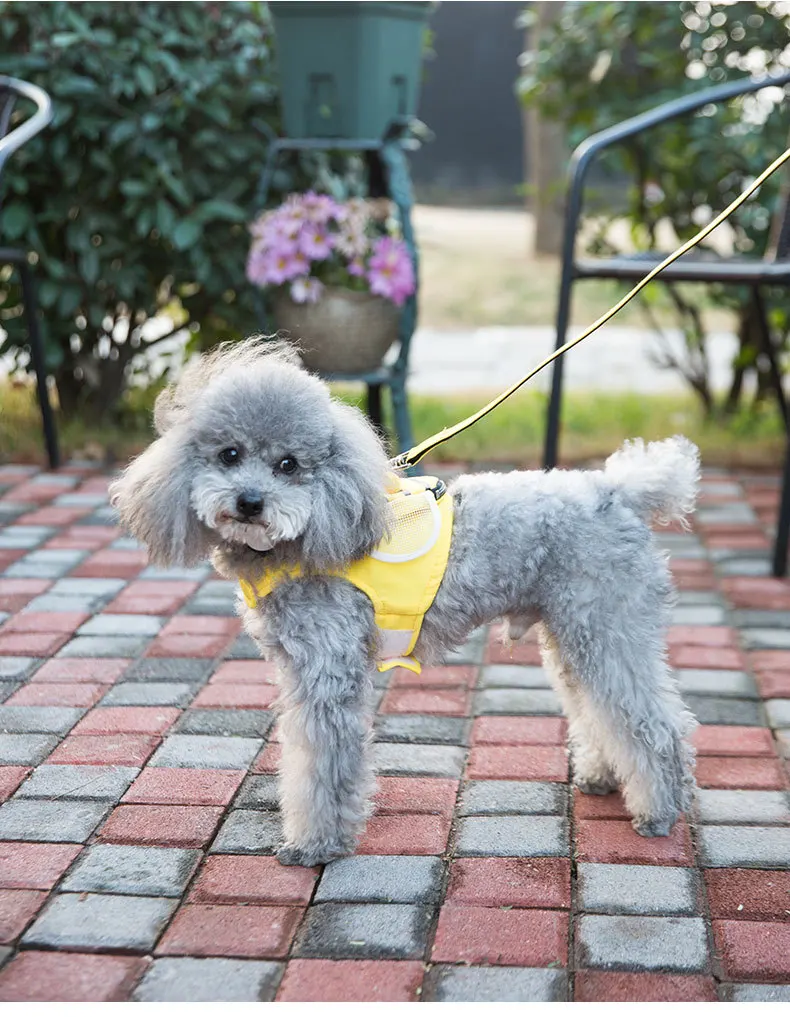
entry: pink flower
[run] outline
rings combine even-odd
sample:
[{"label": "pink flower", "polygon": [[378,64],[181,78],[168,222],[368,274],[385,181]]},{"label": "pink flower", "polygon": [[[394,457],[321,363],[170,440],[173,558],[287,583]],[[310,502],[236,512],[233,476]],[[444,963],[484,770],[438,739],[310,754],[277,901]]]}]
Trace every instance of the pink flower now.
[{"label": "pink flower", "polygon": [[358,258],[354,258],[348,265],[348,271],[350,275],[357,277],[365,277],[365,267],[363,261]]},{"label": "pink flower", "polygon": [[306,273],[309,269],[309,262],[300,252],[270,251],[266,253],[260,276],[261,284],[278,286]]},{"label": "pink flower", "polygon": [[338,204],[328,195],[320,194],[310,191],[303,196],[301,204],[304,211],[305,218],[313,222],[321,224],[327,223],[329,219],[335,217],[338,211]]},{"label": "pink flower", "polygon": [[319,300],[324,288],[322,283],[316,277],[303,277],[296,278],[292,283],[290,289],[290,294],[293,301],[297,303],[315,303]]},{"label": "pink flower", "polygon": [[331,254],[333,247],[333,240],[322,225],[307,223],[301,229],[298,236],[299,250],[311,260],[324,260]]},{"label": "pink flower", "polygon": [[405,301],[415,290],[415,281],[412,263],[407,248],[403,241],[387,237],[382,237],[375,241],[373,247],[373,254],[369,260],[368,269],[368,280],[371,292],[389,299],[397,305],[402,306]]}]

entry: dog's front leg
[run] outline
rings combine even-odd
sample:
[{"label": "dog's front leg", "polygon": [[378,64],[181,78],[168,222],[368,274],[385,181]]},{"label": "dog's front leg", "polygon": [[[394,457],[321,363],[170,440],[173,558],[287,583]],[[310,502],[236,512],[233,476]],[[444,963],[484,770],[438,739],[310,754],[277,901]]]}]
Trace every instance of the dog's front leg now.
[{"label": "dog's front leg", "polygon": [[283,864],[312,866],[352,852],[369,814],[369,801],[374,781],[369,749],[372,729],[372,648],[375,629],[369,600],[344,582],[323,580],[293,585],[310,588],[310,595],[294,614],[294,600],[304,591],[294,590],[287,611],[280,613],[277,626],[281,660],[283,665],[280,727],[282,742],[280,782],[284,842],[277,856]]}]

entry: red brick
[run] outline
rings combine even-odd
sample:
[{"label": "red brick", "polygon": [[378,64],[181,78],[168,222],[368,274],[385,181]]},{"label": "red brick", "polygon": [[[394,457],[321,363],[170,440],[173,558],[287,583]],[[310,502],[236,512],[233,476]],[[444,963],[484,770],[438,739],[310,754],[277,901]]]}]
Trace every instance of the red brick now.
[{"label": "red brick", "polygon": [[716,589],[716,581],[711,570],[701,574],[693,574],[677,573],[671,569],[673,585],[680,591],[711,591]]},{"label": "red brick", "polygon": [[133,579],[148,565],[148,553],[144,550],[129,550],[105,548],[95,552],[72,571],[71,575],[80,578],[110,578]]},{"label": "red brick", "polygon": [[726,978],[738,981],[771,982],[785,983],[790,981],[790,924],[752,921],[724,920],[713,920],[712,925],[717,952],[720,956]]},{"label": "red brick", "polygon": [[735,630],[725,626],[709,626],[675,625],[668,628],[667,641],[669,645],[705,646],[712,647],[724,647],[737,648],[737,639]]},{"label": "red brick", "polygon": [[473,745],[489,744],[494,745],[564,745],[566,736],[567,724],[564,718],[547,717],[487,716],[476,718],[473,723],[471,737]]},{"label": "red brick", "polygon": [[160,706],[142,707],[122,706],[120,707],[98,707],[90,711],[73,729],[72,735],[117,734],[140,734],[161,735],[173,725],[182,713],[178,708]]},{"label": "red brick", "polygon": [[357,849],[359,854],[394,855],[440,855],[445,851],[450,829],[450,817],[446,815],[413,814],[375,815],[370,819]]},{"label": "red brick", "polygon": [[570,908],[570,861],[563,858],[516,858],[490,857],[457,859],[451,864],[449,885],[446,897],[447,904],[489,907],[507,906],[539,908]]},{"label": "red brick", "polygon": [[51,889],[71,864],[82,849],[81,845],[56,843],[0,842],[0,887],[5,888],[35,889],[46,890]]},{"label": "red brick", "polygon": [[490,639],[486,652],[486,662],[493,664],[511,664],[533,666],[541,666],[542,662],[540,650],[537,644],[531,642],[503,643],[494,639]]},{"label": "red brick", "polygon": [[122,534],[120,529],[114,527],[94,526],[81,526],[77,525],[64,530],[60,534],[46,542],[45,547],[49,549],[61,548],[66,549],[97,550],[105,546]]},{"label": "red brick", "polygon": [[390,690],[385,696],[380,707],[380,712],[387,714],[428,714],[452,716],[465,716],[469,713],[470,692],[464,688],[441,688],[431,689],[401,688]]},{"label": "red brick", "polygon": [[69,682],[84,683],[113,684],[132,662],[128,659],[110,658],[63,658],[46,661],[34,675],[30,681],[62,683]]},{"label": "red brick", "polygon": [[500,908],[466,907],[446,905],[441,910],[432,953],[432,961],[464,962],[474,964],[516,965],[526,967],[567,966],[568,916],[558,911],[523,909],[504,910]]},{"label": "red brick", "polygon": [[430,667],[423,668],[420,675],[404,668],[396,668],[393,672],[393,677],[390,683],[390,689],[415,688],[425,689],[438,686],[461,687],[469,689],[473,688],[477,680],[478,668],[473,666],[461,665]]},{"label": "red brick", "polygon": [[143,973],[148,963],[144,958],[108,955],[24,951],[14,958],[0,974],[0,1001],[15,1002],[102,1002],[124,1001]]},{"label": "red brick", "polygon": [[764,728],[743,726],[713,725],[700,725],[693,734],[692,740],[699,756],[773,756],[775,752],[770,730]]},{"label": "red brick", "polygon": [[223,815],[224,808],[216,806],[128,805],[124,804],[115,808],[98,834],[98,840],[115,843],[153,845],[182,847],[205,847],[211,839]]},{"label": "red brick", "polygon": [[277,1002],[415,1002],[424,974],[424,965],[419,961],[367,960],[344,960],[296,959],[289,962],[277,996]]},{"label": "red brick", "polygon": [[14,792],[30,772],[30,768],[22,766],[0,766],[0,802],[7,800]]},{"label": "red brick", "polygon": [[692,645],[675,645],[669,647],[669,662],[674,668],[743,670],[746,666],[744,655],[740,650],[735,648]]},{"label": "red brick", "polygon": [[467,779],[500,779],[533,780],[564,782],[568,780],[568,758],[565,749],[559,746],[542,746],[477,746],[472,748],[469,758],[466,775]]},{"label": "red brick", "polygon": [[61,485],[36,483],[29,482],[18,485],[10,492],[4,496],[2,500],[12,500],[16,502],[23,502],[42,503],[47,502],[64,493],[64,489]]},{"label": "red brick", "polygon": [[574,981],[575,987],[574,998],[575,1002],[714,1002],[718,1000],[714,979],[708,976],[692,975],[659,974],[650,972],[619,972],[584,970],[576,973]]},{"label": "red brick", "polygon": [[67,633],[37,632],[12,632],[0,634],[0,655],[46,657],[53,654],[71,638],[71,634]]},{"label": "red brick", "polygon": [[189,897],[189,903],[218,904],[250,904],[305,905],[309,903],[318,874],[318,870],[292,866],[283,866],[274,857],[239,855],[213,855],[208,858],[193,887]]},{"label": "red brick", "polygon": [[747,532],[740,534],[706,535],[705,544],[710,549],[743,550],[761,550],[770,548],[770,543],[762,532]]},{"label": "red brick", "polygon": [[452,815],[455,805],[459,782],[453,779],[420,777],[414,778],[382,776],[377,779],[378,789],[373,799],[377,814],[429,813],[427,814]]},{"label": "red brick", "polygon": [[236,636],[241,630],[241,619],[233,617],[182,615],[170,619],[161,631],[160,636],[192,634],[205,635],[219,635]]},{"label": "red brick", "polygon": [[223,682],[218,684],[205,686],[192,703],[192,708],[250,708],[267,709],[274,703],[278,694],[277,686],[266,684],[241,683],[237,685]]},{"label": "red brick", "polygon": [[0,570],[4,570],[10,565],[22,558],[26,553],[24,549],[0,549]]},{"label": "red brick", "polygon": [[786,783],[779,760],[775,759],[746,757],[740,758],[707,756],[698,759],[696,770],[697,781],[700,787],[711,788],[779,790],[786,787]]},{"label": "red brick", "polygon": [[220,684],[224,683],[237,684],[251,683],[256,684],[273,684],[277,674],[277,668],[275,662],[260,660],[237,660],[224,662],[211,677],[210,684]]},{"label": "red brick", "polygon": [[159,743],[159,737],[153,736],[126,734],[114,735],[69,735],[45,761],[49,764],[81,764],[142,766],[154,751]]},{"label": "red brick", "polygon": [[229,634],[214,635],[203,635],[192,633],[160,635],[147,647],[145,657],[181,657],[210,658],[220,656],[233,638]]},{"label": "red brick", "polygon": [[601,796],[584,794],[574,787],[573,796],[574,816],[576,820],[617,820],[626,819],[630,822],[630,816],[626,809],[621,793],[617,792]]},{"label": "red brick", "polygon": [[788,922],[790,918],[790,871],[767,871],[735,868],[731,869],[706,869],[704,873],[708,894],[710,911],[713,918]]},{"label": "red brick", "polygon": [[131,582],[104,610],[109,613],[122,613],[168,615],[174,613],[197,588],[198,584],[193,582],[162,580],[156,581],[138,581]]},{"label": "red brick", "polygon": [[254,774],[277,773],[282,755],[282,748],[280,744],[274,743],[270,743],[261,751],[254,761],[249,771]]},{"label": "red brick", "polygon": [[72,633],[89,619],[89,614],[82,612],[22,612],[10,618],[1,628],[2,633],[13,632],[58,633]]},{"label": "red brick", "polygon": [[790,610],[790,586],[785,580],[757,577],[732,577],[721,580],[721,588],[734,607],[773,610]]},{"label": "red brick", "polygon": [[89,506],[50,506],[45,508],[41,508],[17,518],[14,525],[60,527],[69,526],[92,511]]},{"label": "red brick", "polygon": [[776,672],[790,674],[790,650],[760,650],[749,653],[749,662],[754,671],[759,674]]},{"label": "red brick", "polygon": [[669,865],[689,866],[693,864],[693,854],[688,825],[681,819],[675,825],[668,837],[646,838],[636,834],[629,821],[608,820],[582,820],[577,823],[576,846],[578,861],[607,863]]},{"label": "red brick", "polygon": [[245,775],[244,771],[237,770],[148,767],[139,774],[122,799],[124,803],[159,805],[224,806],[231,801]]},{"label": "red brick", "polygon": [[207,956],[231,956],[253,958],[280,958],[286,956],[302,914],[302,909],[288,907],[213,905],[185,905],[178,912],[156,950],[158,955]]},{"label": "red brick", "polygon": [[17,690],[7,701],[7,705],[23,706],[50,706],[91,707],[108,691],[106,685],[82,683],[65,684],[41,682],[28,684]]},{"label": "red brick", "polygon": [[790,670],[785,671],[764,671],[757,674],[756,680],[760,693],[763,698],[790,698]]},{"label": "red brick", "polygon": [[52,580],[0,578],[0,610],[11,612],[19,611],[35,597],[45,592],[52,584]]},{"label": "red brick", "polygon": [[42,906],[47,897],[47,892],[27,889],[2,889],[0,893],[0,943],[5,944],[10,943],[20,936],[28,924]]}]

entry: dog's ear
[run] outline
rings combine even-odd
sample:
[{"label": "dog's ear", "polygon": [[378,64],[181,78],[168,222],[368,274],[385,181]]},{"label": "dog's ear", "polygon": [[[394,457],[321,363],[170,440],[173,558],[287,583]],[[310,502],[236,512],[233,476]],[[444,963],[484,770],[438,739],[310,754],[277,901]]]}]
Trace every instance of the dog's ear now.
[{"label": "dog's ear", "polygon": [[196,564],[208,556],[211,549],[210,532],[198,518],[190,503],[190,495],[194,456],[190,449],[185,428],[176,426],[169,429],[132,462],[118,479],[109,486],[111,504],[118,509],[121,522],[147,549],[152,562],[168,566]]},{"label": "dog's ear", "polygon": [[316,472],[312,490],[313,501],[311,515],[303,537],[302,549],[305,562],[317,568],[339,568],[365,555],[383,538],[386,526],[386,508],[385,485],[388,463],[381,441],[360,411],[334,401],[331,407],[333,430],[329,457]]}]

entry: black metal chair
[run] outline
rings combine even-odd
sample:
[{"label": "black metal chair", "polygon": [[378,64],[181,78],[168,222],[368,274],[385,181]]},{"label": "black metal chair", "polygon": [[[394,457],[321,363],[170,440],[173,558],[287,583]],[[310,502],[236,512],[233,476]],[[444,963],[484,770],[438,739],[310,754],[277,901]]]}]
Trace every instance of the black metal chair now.
[{"label": "black metal chair", "polygon": [[[13,153],[47,126],[52,120],[52,103],[47,93],[35,85],[0,74],[0,184],[5,163]],[[31,358],[36,376],[37,394],[41,412],[47,456],[50,468],[57,468],[60,460],[55,422],[49,398],[44,350],[38,324],[38,310],[33,277],[26,250],[4,246],[0,236],[0,264],[13,264],[19,273],[24,311],[27,323]],[[12,115],[19,99],[27,99],[35,105],[35,112],[20,123],[11,126]]]},{"label": "black metal chair", "polygon": [[[707,106],[768,87],[784,87],[790,80],[790,72],[757,81],[748,79],[717,86],[668,102],[591,136],[576,148],[570,160],[557,317],[555,349],[566,343],[573,283],[583,279],[603,278],[637,282],[669,253],[650,252],[631,256],[590,259],[575,257],[576,238],[581,218],[585,180],[595,158],[605,149],[637,134]],[[765,286],[790,286],[790,205],[789,201],[784,210],[776,254],[762,259],[738,257],[723,258],[695,249],[668,267],[659,277],[667,281],[749,285],[760,325],[760,337],[769,368],[772,384],[785,425],[790,424],[787,405],[760,289]],[[564,356],[554,361],[545,439],[543,464],[546,469],[556,466],[558,457]],[[784,471],[783,487],[774,554],[774,576],[784,576],[787,570],[788,537],[790,533],[790,440]]]}]

